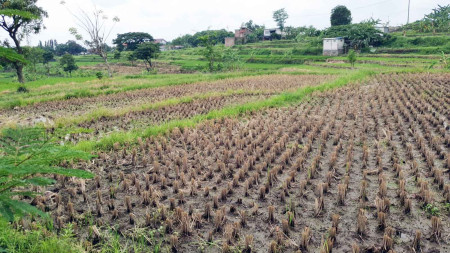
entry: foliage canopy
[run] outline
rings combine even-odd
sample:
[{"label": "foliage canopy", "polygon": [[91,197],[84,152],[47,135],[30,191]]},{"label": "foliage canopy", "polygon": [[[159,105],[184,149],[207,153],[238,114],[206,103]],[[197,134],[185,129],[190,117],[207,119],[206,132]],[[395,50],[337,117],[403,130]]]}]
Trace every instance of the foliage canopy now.
[{"label": "foliage canopy", "polygon": [[152,63],[152,59],[157,58],[158,55],[160,51],[160,48],[158,44],[151,42],[144,42],[138,46],[134,52],[134,56],[135,55],[137,59],[139,59],[143,60],[146,66],[148,73],[153,66]]},{"label": "foliage canopy", "polygon": [[121,51],[125,50],[129,51],[133,51],[137,48],[139,44],[146,42],[151,42],[154,40],[152,36],[150,34],[142,32],[129,32],[131,33],[118,34],[116,39],[113,40],[113,44],[115,44],[118,50]]},{"label": "foliage canopy", "polygon": [[345,6],[341,5],[339,5],[332,9],[331,18],[330,16],[331,26],[347,25],[351,24],[352,19],[351,15],[351,11]]},{"label": "foliage canopy", "polygon": [[281,31],[284,31],[286,20],[287,20],[289,16],[286,11],[285,8],[284,8],[274,11],[273,16],[274,21],[276,22]]}]

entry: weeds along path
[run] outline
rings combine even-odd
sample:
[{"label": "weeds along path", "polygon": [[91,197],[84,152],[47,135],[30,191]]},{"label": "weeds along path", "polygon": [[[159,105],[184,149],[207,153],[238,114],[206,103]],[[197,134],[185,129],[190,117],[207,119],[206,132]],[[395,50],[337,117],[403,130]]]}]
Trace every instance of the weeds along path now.
[{"label": "weeds along path", "polygon": [[[450,222],[448,204],[450,200],[450,135],[448,127],[450,101],[448,97],[450,75],[394,74],[390,75],[378,75],[362,84],[333,86],[342,88],[319,90],[303,103],[257,111],[242,118],[221,117],[199,123],[196,128],[174,128],[164,136],[153,136],[147,139],[137,138],[137,145],[115,143],[111,151],[99,152],[99,157],[90,162],[76,165],[97,174],[96,180],[88,181],[57,178],[56,187],[47,190],[56,194],[53,198],[37,197],[33,202],[51,212],[57,228],[61,229],[69,222],[77,223],[76,234],[95,248],[110,244],[111,232],[122,235],[115,238],[134,250],[143,251],[156,245],[169,250],[174,248],[181,252],[245,250],[251,247],[256,252],[294,252],[298,249],[309,252],[376,252],[412,252],[449,252]],[[142,241],[135,238],[149,238]]]},{"label": "weeds along path", "polygon": [[82,98],[77,98],[66,100],[41,103],[31,106],[7,110],[3,110],[0,117],[0,121],[3,126],[12,122],[24,125],[31,125],[44,119],[51,122],[62,121],[75,117],[81,117],[84,115],[92,115],[99,116],[106,111],[118,111],[124,108],[134,108],[171,99],[204,94],[214,92],[218,93],[236,90],[241,90],[251,92],[281,92],[296,89],[300,87],[319,84],[325,81],[331,80],[334,76],[322,75],[265,75],[263,76],[229,79],[219,81],[171,86],[125,92],[114,94]]}]

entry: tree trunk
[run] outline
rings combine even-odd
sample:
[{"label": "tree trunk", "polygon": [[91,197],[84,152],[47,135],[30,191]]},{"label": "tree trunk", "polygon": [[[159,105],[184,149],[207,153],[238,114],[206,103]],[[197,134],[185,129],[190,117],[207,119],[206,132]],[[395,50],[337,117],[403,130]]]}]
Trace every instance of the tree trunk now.
[{"label": "tree trunk", "polygon": [[103,59],[107,68],[108,74],[108,75],[111,79],[112,75],[111,69],[110,67],[107,56],[107,53],[103,52],[101,52],[100,55]]},{"label": "tree trunk", "polygon": [[[13,63],[13,64],[16,70],[17,75],[19,83],[25,83],[25,80],[23,76],[23,64],[19,62],[18,62]],[[10,36],[13,40],[16,47],[16,50],[18,54],[23,55],[23,51],[20,45],[20,41],[16,38],[16,34],[14,33],[10,33]]]},{"label": "tree trunk", "polygon": [[13,64],[16,70],[17,75],[19,83],[25,83],[25,81],[23,75],[23,65],[19,63],[15,63]]}]

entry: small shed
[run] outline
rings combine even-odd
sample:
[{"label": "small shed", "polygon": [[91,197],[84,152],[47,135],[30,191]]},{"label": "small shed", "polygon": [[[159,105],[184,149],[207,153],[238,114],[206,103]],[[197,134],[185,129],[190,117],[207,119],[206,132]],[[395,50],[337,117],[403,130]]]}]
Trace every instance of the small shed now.
[{"label": "small shed", "polygon": [[340,37],[335,37],[337,38],[324,38],[323,41],[323,55],[328,56],[337,56],[343,54],[344,54],[344,38]]}]

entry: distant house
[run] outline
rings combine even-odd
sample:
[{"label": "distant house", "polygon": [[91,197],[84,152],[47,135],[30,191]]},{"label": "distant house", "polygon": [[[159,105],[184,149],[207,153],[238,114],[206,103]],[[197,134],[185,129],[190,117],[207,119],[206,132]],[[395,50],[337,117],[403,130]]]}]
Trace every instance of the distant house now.
[{"label": "distant house", "polygon": [[251,34],[252,32],[251,30],[245,27],[241,27],[240,29],[236,29],[235,32],[235,38],[240,39],[245,39],[247,35]]},{"label": "distant house", "polygon": [[154,42],[161,45],[167,45],[168,42],[166,40],[162,39],[155,39]]},{"label": "distant house", "polygon": [[344,54],[344,38],[340,37],[335,37],[337,38],[324,38],[323,41],[323,55],[328,56],[337,56],[343,54]]},{"label": "distant house", "polygon": [[282,37],[283,37],[287,34],[284,32],[282,32],[280,28],[270,28],[268,29],[264,29],[264,40],[270,40],[272,39],[272,35],[276,34]]},{"label": "distant house", "polygon": [[160,45],[160,51],[166,51],[168,50],[167,46],[168,42],[166,40],[162,39],[155,39],[153,42]]},{"label": "distant house", "polygon": [[225,46],[227,47],[231,47],[237,44],[243,44],[247,41],[246,40],[247,35],[251,34],[252,31],[249,29],[245,27],[241,27],[240,29],[236,29],[235,32],[235,36],[233,37],[226,37],[225,40]]},{"label": "distant house", "polygon": [[383,26],[376,26],[375,29],[376,29],[383,33],[387,33],[386,34],[390,32],[389,29],[389,27]]},{"label": "distant house", "polygon": [[389,27],[388,28],[390,33],[395,32],[403,31],[402,30],[402,26],[391,26]]}]

